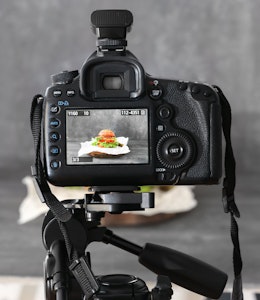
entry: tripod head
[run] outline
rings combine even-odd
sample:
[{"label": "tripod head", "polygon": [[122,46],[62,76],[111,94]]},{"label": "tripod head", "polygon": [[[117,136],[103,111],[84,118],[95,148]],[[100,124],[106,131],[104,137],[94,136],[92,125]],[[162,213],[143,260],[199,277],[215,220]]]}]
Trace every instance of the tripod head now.
[{"label": "tripod head", "polygon": [[[163,292],[164,298],[154,298],[152,299],[165,300],[171,298],[165,298],[165,293],[171,297],[171,288],[170,281],[179,285],[187,289],[213,299],[219,298],[223,291],[227,280],[227,275],[221,271],[195,258],[172,249],[157,245],[148,243],[143,247],[128,241],[116,235],[110,230],[105,227],[100,226],[100,220],[106,211],[114,213],[119,213],[129,210],[142,210],[148,207],[153,207],[154,196],[150,193],[135,193],[136,187],[94,187],[90,189],[95,192],[86,195],[84,200],[65,201],[64,205],[73,212],[74,217],[68,226],[69,232],[69,239],[78,252],[83,258],[73,263],[75,267],[82,263],[82,269],[88,270],[85,275],[87,278],[91,277],[89,290],[93,291],[93,295],[98,294],[102,290],[104,293],[104,287],[108,287],[107,293],[118,291],[119,287],[126,291],[129,287],[130,281],[133,286],[131,288],[139,290],[140,284],[145,297],[150,294],[145,287],[140,279],[132,280],[130,275],[114,275],[95,277],[91,271],[89,259],[84,258],[87,246],[93,242],[101,242],[113,245],[138,257],[139,262],[147,268],[159,276],[158,280],[158,284],[164,287]],[[43,230],[43,239],[46,249],[54,253],[53,246],[59,241],[63,239],[60,229],[52,214],[50,212],[46,217]],[[74,267],[69,268],[79,283],[81,279]],[[81,286],[82,290],[86,290],[85,281],[83,286]],[[143,300],[147,300],[151,298],[139,298]],[[127,299],[121,296],[120,300]],[[158,288],[152,292],[158,291]]]}]

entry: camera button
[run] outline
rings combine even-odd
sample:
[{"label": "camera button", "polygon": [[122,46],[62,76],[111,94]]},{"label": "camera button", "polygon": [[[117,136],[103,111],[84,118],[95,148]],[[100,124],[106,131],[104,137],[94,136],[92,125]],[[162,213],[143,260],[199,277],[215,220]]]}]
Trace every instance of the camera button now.
[{"label": "camera button", "polygon": [[54,90],[52,93],[54,97],[60,97],[62,95],[62,91],[60,90]]},{"label": "camera button", "polygon": [[160,86],[157,86],[153,87],[150,91],[150,97],[155,100],[156,100],[160,99],[163,93],[162,88]]},{"label": "camera button", "polygon": [[75,96],[76,93],[75,90],[67,90],[67,92],[66,93],[68,97],[72,97]]},{"label": "camera button", "polygon": [[60,121],[58,119],[54,118],[53,118],[51,119],[50,120],[50,124],[49,122],[50,128],[56,128],[60,125]]},{"label": "camera button", "polygon": [[158,126],[157,124],[156,131],[159,132],[164,132],[165,130],[165,126],[163,124],[159,124]]},{"label": "camera button", "polygon": [[61,162],[57,160],[52,160],[50,163],[50,167],[54,170],[58,169],[61,165]]},{"label": "camera button", "polygon": [[50,110],[51,113],[54,114],[59,113],[60,109],[60,107],[54,104],[55,105],[51,105]]},{"label": "camera button", "polygon": [[195,85],[191,88],[191,92],[194,94],[199,94],[200,92],[200,87],[196,85]]},{"label": "camera button", "polygon": [[182,157],[184,150],[182,146],[178,144],[172,143],[174,144],[170,144],[166,150],[165,148],[166,155],[170,156],[173,159],[178,159]]},{"label": "camera button", "polygon": [[172,112],[170,108],[171,107],[165,106],[161,106],[158,111],[159,115],[160,118],[165,119],[169,118],[171,116]]},{"label": "camera button", "polygon": [[60,148],[56,146],[51,146],[49,150],[50,154],[51,155],[55,156],[59,154],[60,154]]},{"label": "camera button", "polygon": [[212,92],[209,90],[205,90],[203,94],[203,96],[208,97],[212,96]]},{"label": "camera button", "polygon": [[55,132],[51,132],[49,135],[49,137],[50,141],[55,142],[57,142],[60,138],[60,137],[59,133]]},{"label": "camera button", "polygon": [[158,176],[158,180],[163,182],[167,181],[165,182],[172,182],[172,184],[173,184],[177,183],[178,179],[178,177],[175,173],[167,172],[162,172],[164,173],[159,173]]},{"label": "camera button", "polygon": [[188,86],[189,85],[185,82],[180,82],[178,86],[179,90],[183,91],[187,90]]}]

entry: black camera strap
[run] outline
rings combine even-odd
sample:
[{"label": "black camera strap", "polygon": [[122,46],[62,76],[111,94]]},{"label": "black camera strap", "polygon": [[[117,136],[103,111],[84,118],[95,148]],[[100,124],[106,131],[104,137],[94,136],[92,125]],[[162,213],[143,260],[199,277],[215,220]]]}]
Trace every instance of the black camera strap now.
[{"label": "black camera strap", "polygon": [[218,86],[214,86],[219,96],[221,104],[222,122],[222,126],[225,139],[226,143],[225,156],[225,176],[223,182],[223,191],[222,198],[224,210],[225,213],[230,213],[231,221],[231,237],[233,244],[233,259],[234,277],[233,285],[232,300],[243,300],[242,275],[242,262],[239,239],[239,234],[238,225],[236,219],[240,217],[240,213],[237,206],[235,202],[235,197],[234,193],[236,182],[236,164],[233,152],[231,140],[231,125],[232,119],[231,108],[229,103],[222,91]]},{"label": "black camera strap", "polygon": [[95,278],[88,264],[88,261],[86,257],[80,257],[72,243],[69,234],[70,222],[76,222],[71,212],[67,209],[64,206],[56,197],[52,192],[46,180],[41,158],[41,134],[43,103],[44,99],[42,95],[36,95],[33,99],[31,109],[30,119],[36,155],[35,158],[35,163],[32,169],[32,173],[36,190],[40,200],[48,206],[57,221],[64,239],[70,265],[69,267],[80,285],[87,299],[93,296],[99,287]]},{"label": "black camera strap", "polygon": [[45,178],[45,175],[43,169],[41,158],[41,131],[42,111],[43,97],[40,95],[36,95],[33,99],[31,109],[30,119],[32,132],[34,141],[34,145],[36,153],[34,166],[32,168],[32,174],[36,184],[37,190],[38,195],[39,195],[42,202],[47,204],[47,205],[51,210],[55,217],[57,219],[62,222],[66,222],[70,220],[72,216],[71,214],[62,204],[52,193],[48,184]]}]

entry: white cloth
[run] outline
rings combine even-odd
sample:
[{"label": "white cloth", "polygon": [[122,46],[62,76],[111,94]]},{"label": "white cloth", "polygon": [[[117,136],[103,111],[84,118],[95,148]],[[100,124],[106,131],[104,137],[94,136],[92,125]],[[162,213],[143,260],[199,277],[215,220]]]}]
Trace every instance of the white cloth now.
[{"label": "white cloth", "polygon": [[91,153],[96,151],[99,152],[106,154],[113,155],[119,155],[126,154],[130,152],[128,145],[127,147],[128,139],[129,138],[122,137],[118,137],[117,140],[122,146],[121,147],[111,148],[102,148],[97,146],[93,146],[92,143],[92,141],[87,141],[83,143],[81,143],[81,147],[79,151],[78,152],[78,156],[80,157]]}]

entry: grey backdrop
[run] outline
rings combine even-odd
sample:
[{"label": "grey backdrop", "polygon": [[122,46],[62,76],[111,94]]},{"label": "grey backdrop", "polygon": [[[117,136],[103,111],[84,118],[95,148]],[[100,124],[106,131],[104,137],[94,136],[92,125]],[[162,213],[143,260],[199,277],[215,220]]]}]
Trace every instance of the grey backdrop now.
[{"label": "grey backdrop", "polygon": [[[230,101],[233,111],[233,127],[232,134],[237,161],[238,191],[245,217],[242,221],[242,238],[246,255],[248,281],[260,280],[259,272],[253,273],[259,269],[259,258],[256,254],[259,249],[259,204],[258,206],[260,163],[259,147],[260,143],[260,88],[260,32],[259,21],[260,1],[250,0],[189,0],[130,0],[126,1],[114,0],[45,0],[41,1],[29,0],[2,0],[0,10],[0,84],[1,92],[0,125],[0,168],[1,190],[0,219],[1,225],[0,270],[1,274],[41,274],[41,259],[43,255],[40,238],[40,220],[22,227],[16,225],[19,205],[26,192],[21,183],[21,178],[29,173],[29,167],[33,159],[33,146],[29,125],[29,115],[32,95],[43,92],[50,83],[49,75],[63,70],[78,69],[95,48],[95,37],[89,29],[89,18],[93,10],[103,8],[128,8],[134,13],[134,25],[132,31],[128,36],[129,48],[139,59],[148,73],[162,77],[177,79],[205,81],[220,86]],[[183,223],[174,223],[175,231],[167,227],[159,226],[163,233],[159,236],[165,244],[171,243],[168,235],[175,234],[174,242],[180,243],[182,250],[189,250],[222,263],[224,268],[231,269],[231,258],[222,255],[228,242],[220,238],[228,225],[222,219],[222,211],[220,201],[220,186],[206,191],[216,193],[214,201],[206,199],[199,208],[189,217],[182,219]],[[144,232],[152,238],[156,237],[152,228]],[[210,215],[201,215],[208,206]],[[136,236],[134,229],[129,229],[128,234]],[[216,258],[219,250],[220,259]],[[216,231],[216,225],[220,231]]]},{"label": "grey backdrop", "polygon": [[129,49],[134,52],[148,73],[168,78],[205,81],[221,86],[233,107],[234,123],[233,136],[238,163],[238,168],[240,172],[258,173],[259,166],[260,120],[259,87],[260,67],[259,50],[259,15],[260,1],[236,0],[231,1],[219,0],[210,1],[206,0],[193,1],[173,0],[155,1],[147,0],[137,1],[101,0],[97,1],[83,0],[72,1],[50,0],[41,1],[27,0],[1,0],[0,19],[1,24],[0,33],[1,42],[0,53],[0,64],[1,68],[0,81],[1,90],[0,133],[1,138],[0,157],[0,166],[11,164],[31,159],[33,154],[32,141],[28,123],[31,98],[36,93],[43,93],[50,82],[49,75],[63,70],[80,68],[83,62],[95,48],[95,37],[89,28],[89,20],[92,10],[100,8],[129,8],[134,14],[134,25],[132,31],[128,36]]}]

